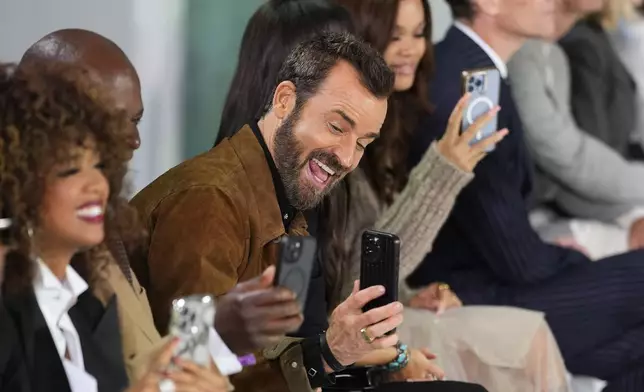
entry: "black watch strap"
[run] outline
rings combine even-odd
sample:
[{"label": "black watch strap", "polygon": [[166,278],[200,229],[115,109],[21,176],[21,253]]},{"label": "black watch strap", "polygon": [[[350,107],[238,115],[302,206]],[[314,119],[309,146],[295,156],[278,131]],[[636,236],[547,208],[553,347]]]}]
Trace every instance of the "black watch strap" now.
[{"label": "black watch strap", "polygon": [[311,389],[315,389],[328,386],[334,384],[334,377],[327,377],[325,370],[321,352],[319,339],[315,336],[303,340],[301,344],[303,356],[303,364],[305,368]]},{"label": "black watch strap", "polygon": [[326,332],[320,334],[320,345],[321,349],[322,357],[327,364],[334,372],[338,372],[342,371],[347,368],[339,362],[332,352],[330,348],[326,339]]}]

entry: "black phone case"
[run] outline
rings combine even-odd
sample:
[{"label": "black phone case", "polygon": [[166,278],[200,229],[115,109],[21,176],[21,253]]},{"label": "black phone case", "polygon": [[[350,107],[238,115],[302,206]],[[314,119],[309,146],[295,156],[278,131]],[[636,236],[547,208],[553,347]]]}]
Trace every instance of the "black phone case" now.
[{"label": "black phone case", "polygon": [[367,230],[362,234],[361,257],[360,288],[363,289],[377,285],[381,285],[385,287],[386,291],[384,295],[370,302],[362,308],[364,312],[389,304],[398,300],[399,255],[400,249],[400,240],[396,235],[372,230]]},{"label": "black phone case", "polygon": [[283,236],[280,242],[279,256],[277,266],[275,285],[289,289],[294,292],[303,310],[306,303],[312,270],[316,255],[317,243],[315,237],[305,236]]}]

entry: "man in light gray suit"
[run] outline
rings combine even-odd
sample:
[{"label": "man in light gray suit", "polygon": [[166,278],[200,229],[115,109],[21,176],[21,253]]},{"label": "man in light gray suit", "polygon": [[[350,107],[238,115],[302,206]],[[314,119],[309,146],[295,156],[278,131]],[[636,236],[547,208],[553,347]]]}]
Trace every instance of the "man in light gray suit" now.
[{"label": "man in light gray suit", "polygon": [[554,42],[568,32],[579,18],[602,9],[603,0],[563,0],[556,14],[558,31],[552,42],[538,41],[528,42],[512,59],[508,65],[517,107],[523,122],[527,144],[537,164],[541,187],[536,201],[542,203],[554,203],[563,214],[574,217],[563,224],[552,224],[552,212],[544,225],[537,227],[544,239],[562,244],[578,245],[585,249],[591,258],[604,257],[644,246],[644,164],[626,161],[621,155],[602,142],[580,129],[573,118],[570,102],[570,71],[567,59],[562,49]]}]

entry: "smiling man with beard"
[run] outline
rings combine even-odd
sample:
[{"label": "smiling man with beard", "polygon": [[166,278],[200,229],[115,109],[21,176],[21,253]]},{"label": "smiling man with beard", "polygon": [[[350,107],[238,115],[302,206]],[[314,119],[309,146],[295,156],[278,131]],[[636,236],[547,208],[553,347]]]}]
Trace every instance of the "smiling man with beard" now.
[{"label": "smiling man with beard", "polygon": [[[367,145],[378,136],[387,111],[387,99],[393,87],[394,76],[380,55],[368,45],[348,34],[327,33],[303,42],[290,53],[279,72],[273,95],[260,119],[252,119],[231,138],[224,140],[211,150],[181,164],[164,174],[143,190],[132,200],[149,232],[147,262],[137,264],[134,260],[132,267],[148,291],[157,328],[166,329],[171,300],[179,296],[201,293],[224,294],[241,282],[260,276],[266,268],[276,264],[276,242],[282,235],[307,235],[306,223],[301,211],[315,207],[342,178],[357,166]],[[257,364],[231,379],[238,391],[305,391],[325,385],[330,379],[328,375],[360,360],[377,349],[392,349],[398,339],[396,335],[384,335],[402,323],[402,304],[394,303],[362,314],[363,305],[384,293],[383,287],[372,287],[353,294],[332,313],[327,331],[301,340],[288,338],[275,339],[273,348],[257,356]],[[297,331],[302,321],[302,310],[292,303],[293,293],[285,289],[272,299],[276,303],[286,301],[273,325],[263,328]],[[251,319],[230,320],[224,328],[257,323]],[[237,306],[253,306],[257,296],[249,295],[238,301]]]}]

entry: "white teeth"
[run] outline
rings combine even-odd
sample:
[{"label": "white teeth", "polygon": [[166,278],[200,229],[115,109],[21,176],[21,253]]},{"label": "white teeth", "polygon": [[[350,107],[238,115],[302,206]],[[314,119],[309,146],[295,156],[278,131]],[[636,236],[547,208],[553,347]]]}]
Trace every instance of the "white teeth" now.
[{"label": "white teeth", "polygon": [[415,70],[414,71],[414,67],[410,65],[402,65],[395,67],[396,72],[400,74],[406,75],[413,74]]},{"label": "white teeth", "polygon": [[317,159],[313,158],[313,161],[321,168],[331,176],[335,175],[335,171],[334,171],[329,167]]},{"label": "white teeth", "polygon": [[100,216],[103,215],[103,208],[100,206],[98,206],[94,205],[96,206],[90,206],[82,208],[77,210],[77,216],[83,218],[95,218]]}]

